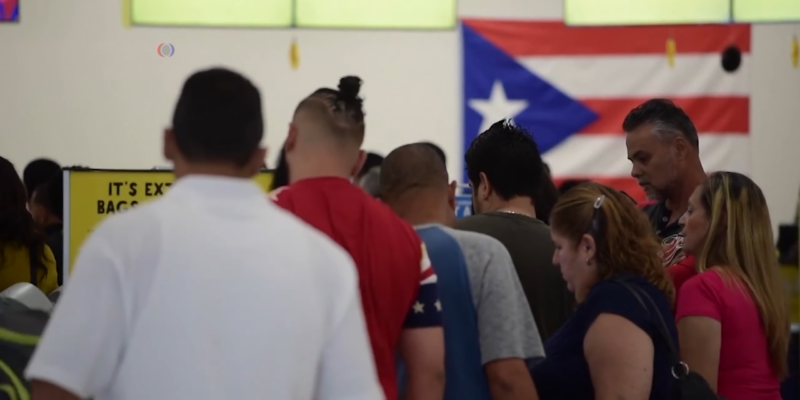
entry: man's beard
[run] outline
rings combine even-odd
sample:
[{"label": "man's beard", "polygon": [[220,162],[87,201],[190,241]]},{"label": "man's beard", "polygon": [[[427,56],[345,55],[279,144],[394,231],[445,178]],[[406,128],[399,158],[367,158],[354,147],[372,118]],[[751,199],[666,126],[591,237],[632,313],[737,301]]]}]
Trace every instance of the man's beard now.
[{"label": "man's beard", "polygon": [[645,191],[646,199],[649,200],[656,201],[660,201],[661,199],[661,197],[657,191],[653,190],[649,191]]}]

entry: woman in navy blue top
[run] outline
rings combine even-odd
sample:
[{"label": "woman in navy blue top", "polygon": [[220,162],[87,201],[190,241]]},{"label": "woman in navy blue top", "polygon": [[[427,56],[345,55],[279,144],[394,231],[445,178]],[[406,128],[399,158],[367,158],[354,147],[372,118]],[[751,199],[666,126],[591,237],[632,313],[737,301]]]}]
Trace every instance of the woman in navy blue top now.
[{"label": "woman in navy blue top", "polygon": [[531,374],[541,400],[603,400],[634,399],[667,400],[671,398],[672,380],[667,345],[659,334],[659,319],[643,306],[626,287],[614,280],[623,280],[651,297],[662,315],[673,340],[677,343],[677,335],[672,313],[674,289],[662,266],[659,254],[660,246],[644,214],[640,212],[631,199],[609,187],[594,183],[587,183],[574,188],[561,197],[551,213],[551,234],[556,247],[553,262],[560,267],[563,276],[579,304],[572,318],[545,343],[546,359],[532,369]]}]

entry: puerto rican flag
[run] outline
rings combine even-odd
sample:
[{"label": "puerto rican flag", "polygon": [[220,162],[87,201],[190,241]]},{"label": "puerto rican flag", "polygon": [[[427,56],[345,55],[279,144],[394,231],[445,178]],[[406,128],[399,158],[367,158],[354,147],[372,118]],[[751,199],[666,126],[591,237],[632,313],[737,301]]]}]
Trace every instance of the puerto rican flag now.
[{"label": "puerto rican flag", "polygon": [[19,0],[0,0],[0,21],[18,21],[19,4]]},{"label": "puerto rican flag", "polygon": [[[714,25],[623,27],[568,27],[559,21],[517,21],[468,19],[462,21],[464,75],[464,151],[478,134],[498,120],[510,118],[533,134],[557,184],[566,179],[588,179],[604,183],[625,191],[639,201],[646,197],[630,174],[622,122],[629,111],[648,99],[657,97],[670,99],[683,108],[692,119],[699,133],[701,158],[707,172],[724,170],[748,173],[750,168],[749,134],[750,102],[751,35],[749,25]],[[721,65],[721,52],[734,43],[742,52],[742,65],[733,73],[724,72]],[[667,43],[672,38],[677,48],[672,66],[667,54]]]}]

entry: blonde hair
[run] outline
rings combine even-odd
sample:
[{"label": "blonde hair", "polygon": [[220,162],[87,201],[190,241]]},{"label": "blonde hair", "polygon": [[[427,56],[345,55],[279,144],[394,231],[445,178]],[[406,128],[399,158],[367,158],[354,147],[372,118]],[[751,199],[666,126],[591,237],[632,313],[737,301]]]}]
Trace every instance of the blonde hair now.
[{"label": "blonde hair", "polygon": [[[626,273],[643,277],[664,293],[673,305],[675,294],[674,286],[664,270],[660,256],[661,245],[654,233],[646,216],[637,207],[631,198],[607,186],[595,183],[583,183],[571,189],[560,197],[552,211],[550,219],[552,230],[568,238],[577,244],[583,235],[589,233],[593,234],[597,244],[596,259],[598,266],[599,280],[607,279],[617,274]],[[600,196],[605,196],[595,218],[594,205]]]},{"label": "blonde hair", "polygon": [[697,272],[702,272],[716,266],[729,278],[733,277],[747,287],[759,311],[767,340],[773,371],[781,378],[788,374],[786,361],[790,335],[790,319],[781,275],[773,240],[772,228],[767,204],[761,189],[750,179],[742,174],[731,172],[717,172],[710,175],[701,187],[700,202],[710,221],[706,239],[696,259]]}]

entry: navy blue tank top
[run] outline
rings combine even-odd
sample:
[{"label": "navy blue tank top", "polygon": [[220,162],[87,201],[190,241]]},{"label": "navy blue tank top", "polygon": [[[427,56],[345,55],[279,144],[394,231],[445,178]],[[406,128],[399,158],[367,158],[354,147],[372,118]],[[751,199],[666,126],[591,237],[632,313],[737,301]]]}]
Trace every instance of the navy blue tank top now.
[{"label": "navy blue tank top", "polygon": [[[541,400],[592,400],[595,396],[588,365],[584,357],[583,348],[584,338],[590,326],[601,313],[609,313],[618,315],[628,319],[644,331],[652,338],[655,350],[654,354],[653,379],[649,400],[670,400],[673,380],[671,373],[667,346],[659,334],[657,317],[652,318],[649,314],[630,292],[623,285],[606,280],[598,283],[591,289],[584,302],[580,304],[571,318],[545,344],[546,359],[531,369],[531,374]],[[642,289],[653,299],[664,318],[673,340],[677,343],[677,333],[671,308],[667,297],[659,290],[642,277],[621,274],[614,279],[622,279]]]}]

